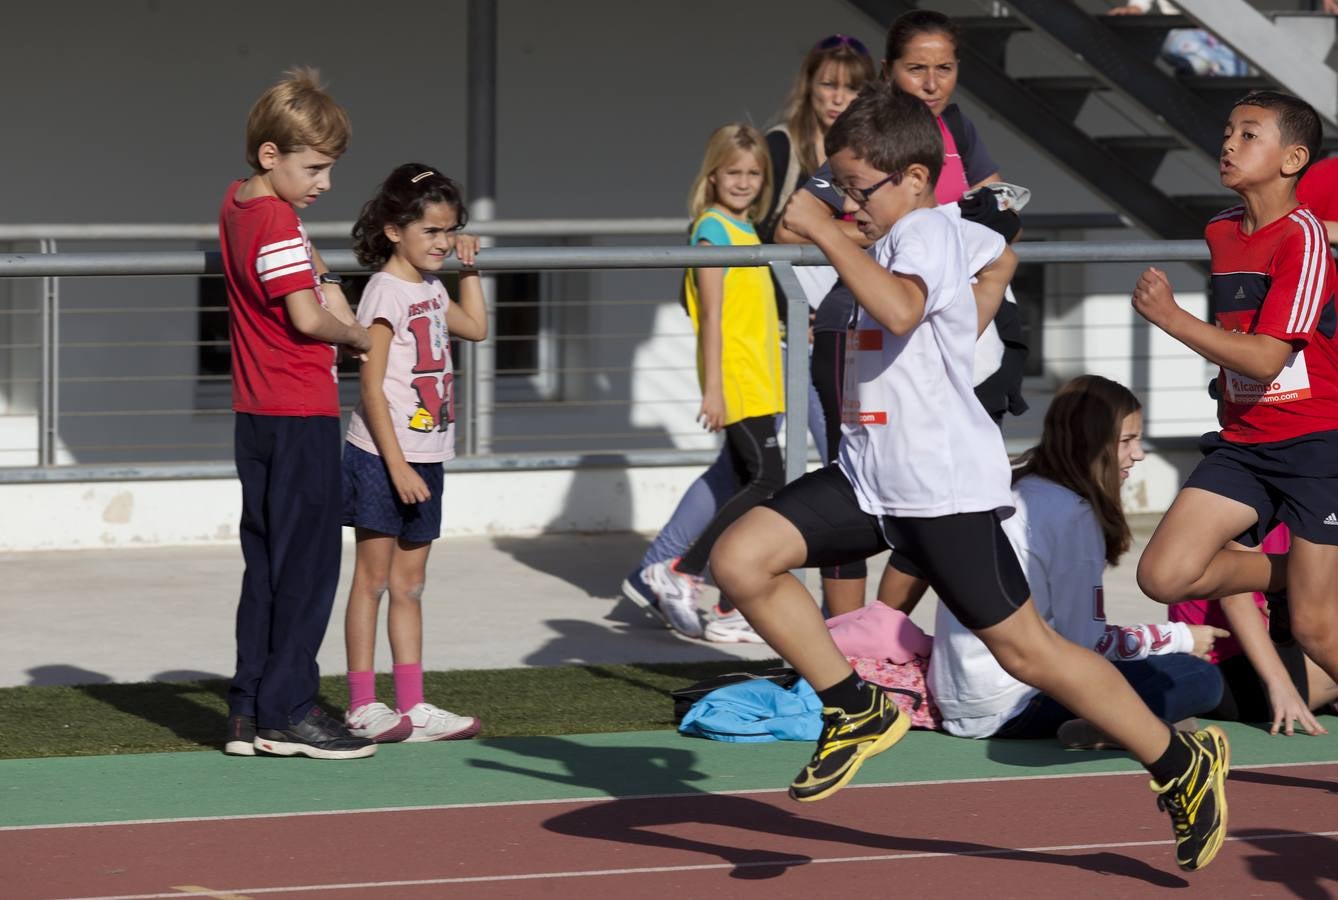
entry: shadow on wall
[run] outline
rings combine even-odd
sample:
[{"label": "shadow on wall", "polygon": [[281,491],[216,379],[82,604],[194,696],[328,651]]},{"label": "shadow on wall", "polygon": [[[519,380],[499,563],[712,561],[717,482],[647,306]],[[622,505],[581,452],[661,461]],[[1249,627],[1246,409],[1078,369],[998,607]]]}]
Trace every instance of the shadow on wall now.
[{"label": "shadow on wall", "polygon": [[[630,531],[633,515],[630,484],[624,465],[588,465],[573,471],[561,508],[542,528],[543,540],[511,536],[498,536],[493,539],[494,546],[530,568],[560,579],[592,597],[614,598],[620,595],[619,585],[626,572],[637,562],[646,545],[645,538]],[[582,457],[582,463],[591,463],[592,457]],[[598,533],[598,543],[592,538]]]}]

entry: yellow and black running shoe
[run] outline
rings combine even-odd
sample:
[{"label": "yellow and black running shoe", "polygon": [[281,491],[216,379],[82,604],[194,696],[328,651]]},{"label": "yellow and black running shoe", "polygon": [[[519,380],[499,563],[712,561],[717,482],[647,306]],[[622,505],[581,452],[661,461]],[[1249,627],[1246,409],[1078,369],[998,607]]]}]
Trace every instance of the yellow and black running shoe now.
[{"label": "yellow and black running shoe", "polygon": [[805,802],[820,800],[832,794],[849,782],[866,759],[889,748],[904,736],[910,727],[909,716],[901,713],[896,705],[881,689],[872,688],[870,708],[863,712],[849,713],[839,708],[823,708],[824,725],[813,757],[791,784],[788,794],[795,800]]},{"label": "yellow and black running shoe", "polygon": [[1226,736],[1217,726],[1210,726],[1199,731],[1176,734],[1172,739],[1185,741],[1192,752],[1192,762],[1184,774],[1164,786],[1152,781],[1151,787],[1158,794],[1157,805],[1170,815],[1174,826],[1177,864],[1184,870],[1196,870],[1204,867],[1215,857],[1225,838],[1227,826],[1227,802],[1225,794],[1225,781],[1229,770],[1230,754]]}]

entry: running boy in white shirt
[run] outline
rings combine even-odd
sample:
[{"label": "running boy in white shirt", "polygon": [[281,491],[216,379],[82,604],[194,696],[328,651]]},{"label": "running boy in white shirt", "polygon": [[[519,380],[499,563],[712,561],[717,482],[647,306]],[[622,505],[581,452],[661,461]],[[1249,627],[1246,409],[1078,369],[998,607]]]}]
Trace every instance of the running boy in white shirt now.
[{"label": "running boy in white shirt", "polygon": [[859,402],[847,415],[838,463],[800,478],[737,521],[717,542],[710,563],[718,583],[767,643],[808,680],[823,701],[825,723],[815,754],[789,787],[792,798],[805,802],[825,798],[848,782],[865,759],[889,747],[905,734],[910,722],[882,692],[860,680],[832,641],[814,601],[790,569],[851,563],[892,547],[896,567],[926,578],[949,609],[978,635],[1010,675],[1050,695],[1126,747],[1152,773],[1159,804],[1174,820],[1178,864],[1187,870],[1203,867],[1215,856],[1226,832],[1227,740],[1217,728],[1179,736],[1151,713],[1109,661],[1058,636],[1037,614],[1023,573],[999,522],[1011,511],[1010,468],[1000,433],[972,393],[972,371],[979,316],[970,285],[978,233],[962,228],[953,206],[936,208],[933,189],[943,155],[940,131],[924,102],[883,83],[866,89],[829,130],[826,149],[847,206],[864,235],[879,241],[868,254],[843,234],[831,217],[788,212],[783,225],[821,247],[855,295],[860,309],[848,346],[856,347],[847,396]]}]

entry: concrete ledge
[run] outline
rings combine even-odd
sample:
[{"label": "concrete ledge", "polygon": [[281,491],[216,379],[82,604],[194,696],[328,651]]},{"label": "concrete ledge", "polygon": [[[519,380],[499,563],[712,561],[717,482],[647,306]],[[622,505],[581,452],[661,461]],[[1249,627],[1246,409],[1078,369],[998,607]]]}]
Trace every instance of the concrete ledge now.
[{"label": "concrete ledge", "polygon": [[[54,481],[0,483],[0,551],[59,550],[120,547],[235,543],[240,512],[240,489],[234,477],[179,480]],[[443,536],[523,535],[547,532],[598,531],[656,531],[667,519],[684,490],[704,469],[702,464],[624,468],[532,469],[508,471],[449,471],[446,478]]]},{"label": "concrete ledge", "polygon": [[[220,544],[236,542],[241,492],[231,476],[161,479],[145,473],[141,479],[18,481],[0,482],[0,551],[64,550],[117,547]],[[556,532],[658,531],[687,487],[704,469],[703,461],[677,465],[584,465],[574,468],[479,469],[453,465],[447,470],[443,536],[525,535]],[[1196,450],[1167,446],[1149,454],[1124,486],[1125,506],[1130,514],[1163,513],[1199,456]]]}]

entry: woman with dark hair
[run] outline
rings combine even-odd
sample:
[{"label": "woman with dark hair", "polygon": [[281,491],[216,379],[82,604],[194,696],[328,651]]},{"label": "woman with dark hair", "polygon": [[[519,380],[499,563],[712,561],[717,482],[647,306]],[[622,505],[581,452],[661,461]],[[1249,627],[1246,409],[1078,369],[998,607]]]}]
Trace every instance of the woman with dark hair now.
[{"label": "woman with dark hair", "polygon": [[[1014,514],[1002,526],[1022,564],[1039,614],[1063,637],[1108,656],[1153,713],[1172,723],[1212,710],[1222,695],[1222,677],[1204,657],[1226,632],[1210,626],[1166,623],[1121,627],[1107,624],[1103,604],[1103,573],[1106,565],[1116,565],[1133,540],[1119,499],[1121,484],[1141,458],[1142,407],[1129,389],[1098,375],[1083,375],[1068,382],[1056,394],[1046,414],[1040,443],[1016,461],[1013,479]],[[1110,743],[1052,698],[1014,679],[999,666],[985,645],[940,603],[927,682],[949,733],[965,737],[1053,738],[1065,724],[1065,742],[1075,747]]]}]

